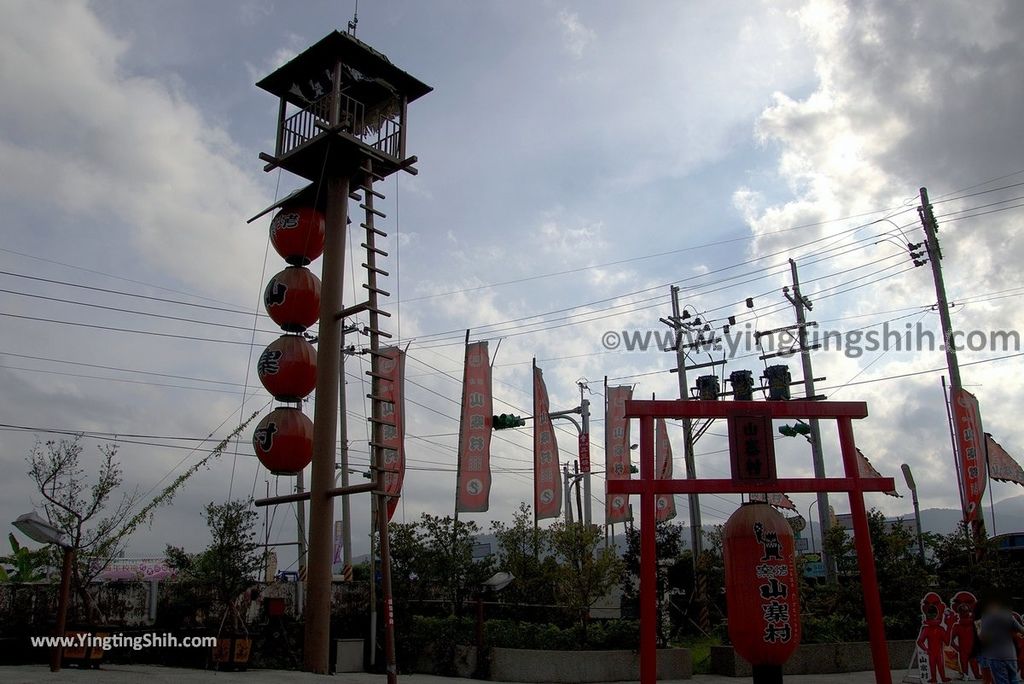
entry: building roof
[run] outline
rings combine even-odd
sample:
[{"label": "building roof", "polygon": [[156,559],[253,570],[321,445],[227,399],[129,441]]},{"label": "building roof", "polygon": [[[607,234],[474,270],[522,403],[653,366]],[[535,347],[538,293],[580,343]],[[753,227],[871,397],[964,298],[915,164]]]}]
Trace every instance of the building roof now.
[{"label": "building roof", "polygon": [[385,55],[352,36],[335,30],[288,62],[256,83],[258,87],[280,97],[284,97],[295,104],[303,105],[291,91],[293,84],[310,76],[331,69],[338,58],[346,65],[359,71],[369,77],[380,79],[393,87],[411,102],[430,92],[432,88],[394,65]]}]

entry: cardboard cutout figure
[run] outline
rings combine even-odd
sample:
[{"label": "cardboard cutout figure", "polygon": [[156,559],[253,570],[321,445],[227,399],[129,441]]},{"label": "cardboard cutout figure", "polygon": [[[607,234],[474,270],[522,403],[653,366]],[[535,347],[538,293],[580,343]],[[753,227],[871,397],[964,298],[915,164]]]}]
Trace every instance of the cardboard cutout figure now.
[{"label": "cardboard cutout figure", "polygon": [[958,656],[959,669],[965,679],[969,671],[975,678],[980,680],[981,676],[977,659],[971,656],[976,639],[974,623],[974,616],[977,605],[977,599],[972,593],[965,591],[959,591],[951,598],[951,618],[949,626],[949,645],[955,649]]},{"label": "cardboard cutout figure", "polygon": [[947,631],[943,621],[946,611],[946,607],[939,595],[933,592],[928,592],[921,601],[922,621],[922,626],[917,639],[917,646],[927,655],[929,674],[929,682],[936,684],[940,682],[949,682],[945,667],[944,648],[947,642]]}]

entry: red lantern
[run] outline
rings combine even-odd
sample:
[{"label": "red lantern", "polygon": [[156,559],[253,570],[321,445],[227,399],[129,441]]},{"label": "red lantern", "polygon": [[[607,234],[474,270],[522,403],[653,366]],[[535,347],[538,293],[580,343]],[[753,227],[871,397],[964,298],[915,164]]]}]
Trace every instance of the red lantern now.
[{"label": "red lantern", "polygon": [[270,238],[277,252],[289,263],[295,265],[305,265],[319,257],[323,253],[325,234],[325,219],[322,213],[310,207],[294,207],[282,209],[272,220],[270,228]]},{"label": "red lantern", "polygon": [[310,343],[299,335],[283,335],[266,347],[259,359],[257,369],[260,380],[266,389],[279,401],[298,401],[312,392],[316,385],[316,351]]},{"label": "red lantern", "polygon": [[264,293],[264,301],[266,309],[272,320],[287,332],[302,332],[318,320],[321,284],[319,279],[305,267],[290,266],[274,276],[269,282]]},{"label": "red lantern", "polygon": [[253,444],[256,454],[263,465],[274,474],[296,474],[312,461],[313,423],[299,408],[289,407],[279,407],[263,418],[253,434]]},{"label": "red lantern", "polygon": [[793,653],[800,641],[800,625],[798,583],[793,532],[785,518],[766,503],[747,503],[731,515],[724,528],[724,556],[729,635],[736,652],[754,666],[755,682],[781,680],[781,667]]}]

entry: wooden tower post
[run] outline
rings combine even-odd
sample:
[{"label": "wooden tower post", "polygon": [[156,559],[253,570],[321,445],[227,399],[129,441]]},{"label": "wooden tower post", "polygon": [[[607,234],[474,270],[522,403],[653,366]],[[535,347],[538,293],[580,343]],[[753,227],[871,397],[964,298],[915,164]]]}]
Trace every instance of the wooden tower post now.
[{"label": "wooden tower post", "polygon": [[[280,167],[312,182],[255,217],[282,206],[306,203],[326,214],[326,234],[323,261],[312,466],[309,493],[259,500],[256,505],[271,505],[309,498],[310,509],[303,667],[307,672],[329,673],[333,526],[333,497],[371,491],[379,498],[381,545],[386,634],[388,682],[396,681],[393,642],[393,621],[390,617],[390,560],[387,556],[387,511],[383,469],[376,467],[372,483],[335,488],[336,450],[343,318],[369,312],[372,347],[377,348],[380,336],[389,337],[379,327],[378,295],[387,295],[375,285],[377,274],[386,274],[369,258],[373,286],[367,301],[343,310],[342,291],[349,198],[358,200],[372,212],[373,183],[401,170],[414,174],[416,158],[405,154],[407,105],[432,89],[392,64],[385,56],[348,34],[334,31],[256,84],[279,98],[277,135],[274,154],[260,154],[266,172]],[[377,465],[384,461],[379,447],[371,443]],[[379,355],[373,354],[371,375],[378,374]],[[374,398],[374,418],[382,414],[379,399]],[[385,257],[368,239],[363,247]]]}]

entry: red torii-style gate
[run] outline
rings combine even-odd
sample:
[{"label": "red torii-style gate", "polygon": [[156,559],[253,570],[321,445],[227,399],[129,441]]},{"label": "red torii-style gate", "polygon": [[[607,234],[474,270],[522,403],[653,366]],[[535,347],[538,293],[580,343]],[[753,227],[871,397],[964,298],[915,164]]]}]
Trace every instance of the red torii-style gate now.
[{"label": "red torii-style gate", "polygon": [[[876,683],[891,684],[891,676],[876,574],[863,494],[867,491],[892,491],[895,486],[893,478],[861,478],[859,473],[852,421],[868,416],[865,402],[784,401],[632,400],[625,402],[625,416],[640,420],[640,478],[636,480],[607,480],[607,494],[640,495],[641,547],[640,582],[640,628],[641,684],[655,684],[657,668],[656,634],[657,612],[656,581],[656,495],[661,494],[725,493],[738,494],[780,492],[798,493],[827,492],[845,492],[849,494],[854,530],[854,540],[862,584]],[[656,418],[676,419],[691,418],[762,419],[820,419],[837,421],[845,478],[773,478],[763,481],[727,479],[658,480],[655,474],[654,425]]]}]

